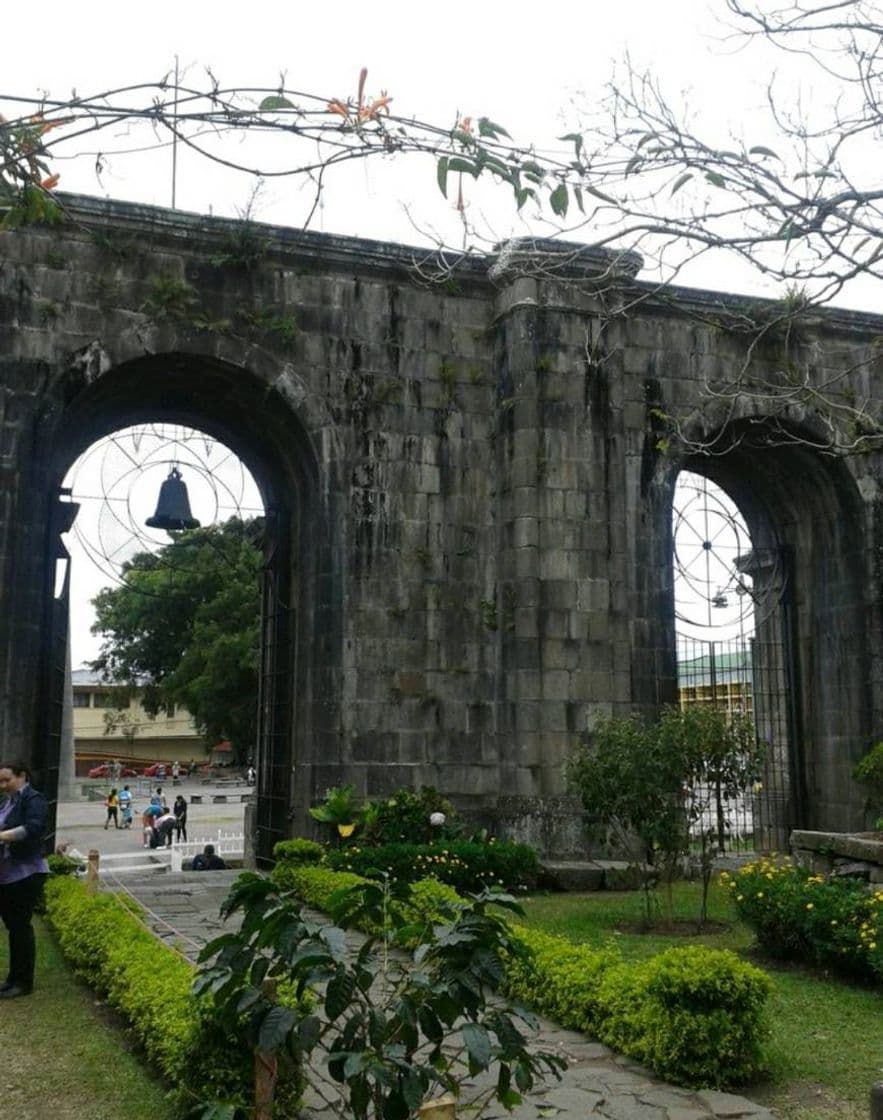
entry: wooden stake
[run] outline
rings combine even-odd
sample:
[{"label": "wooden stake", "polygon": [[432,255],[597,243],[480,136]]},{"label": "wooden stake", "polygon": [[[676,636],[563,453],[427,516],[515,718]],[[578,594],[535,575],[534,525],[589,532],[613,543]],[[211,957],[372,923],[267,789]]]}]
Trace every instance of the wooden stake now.
[{"label": "wooden stake", "polygon": [[428,1102],[419,1107],[418,1114],[421,1120],[455,1120],[455,1098],[449,1094]]},{"label": "wooden stake", "polygon": [[88,853],[88,858],[86,872],[86,881],[87,891],[91,894],[97,893],[99,884],[99,874],[100,852],[96,849],[90,849]]}]

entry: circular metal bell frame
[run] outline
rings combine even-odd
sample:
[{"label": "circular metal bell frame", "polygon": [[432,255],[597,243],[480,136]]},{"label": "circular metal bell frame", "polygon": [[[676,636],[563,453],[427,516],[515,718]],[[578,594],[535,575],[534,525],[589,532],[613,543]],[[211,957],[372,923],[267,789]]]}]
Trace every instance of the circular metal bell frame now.
[{"label": "circular metal bell frame", "polygon": [[180,472],[176,466],[172,466],[167,479],[162,481],[155,514],[144,523],[149,527],[172,532],[198,528],[201,523],[192,516],[187,489]]}]

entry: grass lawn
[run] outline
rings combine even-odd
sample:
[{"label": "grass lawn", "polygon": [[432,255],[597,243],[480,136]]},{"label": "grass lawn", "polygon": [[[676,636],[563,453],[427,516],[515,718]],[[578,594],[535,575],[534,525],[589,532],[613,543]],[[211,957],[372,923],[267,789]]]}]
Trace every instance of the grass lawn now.
[{"label": "grass lawn", "polygon": [[[644,914],[640,892],[539,895],[524,900],[527,923],[578,941],[600,946],[612,940],[627,959],[642,959],[674,944],[684,944],[689,940],[718,948],[728,948],[746,956],[771,974],[775,987],[769,1001],[772,1037],[768,1046],[769,1070],[766,1080],[743,1087],[745,1095],[772,1108],[785,1120],[868,1120],[870,1085],[883,1079],[883,994],[799,968],[762,960],[751,953],[753,936],[747,927],[738,922],[726,891],[715,886],[710,899],[709,918],[726,926],[715,933],[667,935],[630,932]],[[676,918],[692,918],[698,914],[699,888],[695,883],[677,885],[674,912]]]},{"label": "grass lawn", "polygon": [[[166,1087],[130,1048],[118,1019],[97,1001],[95,995],[70,972],[52,936],[37,918],[38,959],[36,985],[32,996],[3,1002],[3,1061],[5,1072],[0,1078],[5,1112],[22,1120],[117,1120],[121,1117],[172,1120],[173,1113],[165,1100]],[[0,968],[5,977],[8,957],[6,935],[0,935]]]}]

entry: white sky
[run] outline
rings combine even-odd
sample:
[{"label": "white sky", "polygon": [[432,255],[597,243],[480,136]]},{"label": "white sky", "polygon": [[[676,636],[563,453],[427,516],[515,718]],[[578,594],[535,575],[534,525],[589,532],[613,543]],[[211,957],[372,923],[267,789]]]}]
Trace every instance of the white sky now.
[{"label": "white sky", "polygon": [[[73,4],[49,0],[39,8],[17,3],[4,6],[0,112],[15,115],[3,94],[67,97],[158,78],[174,69],[176,53],[185,77],[200,85],[207,65],[223,85],[275,85],[284,71],[287,87],[344,99],[355,92],[360,67],[368,66],[368,94],[391,93],[396,113],[452,125],[457,112],[502,123],[519,140],[548,144],[575,126],[574,105],[592,106],[627,50],[636,68],[651,67],[668,92],[720,124],[724,136],[728,121],[738,130],[757,121],[756,143],[770,143],[762,112],[765,86],[782,56],[761,44],[745,53],[726,42],[721,0],[562,0],[546,7],[500,0],[448,0],[443,4],[340,0],[336,3],[271,2],[253,6],[221,0],[155,0],[150,6],[93,0]],[[456,245],[462,234],[454,207],[437,192],[434,165],[429,161],[359,166],[332,179],[313,229],[419,244],[422,229]],[[61,176],[60,189],[167,205],[171,198],[171,153],[165,149],[142,157],[112,158],[99,184],[94,175],[94,156],[52,163]],[[234,215],[246,206],[251,186],[179,149],[177,203],[180,209]],[[312,197],[292,180],[269,180],[252,215],[259,221],[299,225]],[[517,218],[503,188],[470,193],[471,216],[498,238],[531,231]],[[754,287],[755,277],[730,265],[683,275],[684,282],[745,291]],[[83,600],[95,593],[94,584],[78,586],[73,625],[74,664],[95,653]]]}]

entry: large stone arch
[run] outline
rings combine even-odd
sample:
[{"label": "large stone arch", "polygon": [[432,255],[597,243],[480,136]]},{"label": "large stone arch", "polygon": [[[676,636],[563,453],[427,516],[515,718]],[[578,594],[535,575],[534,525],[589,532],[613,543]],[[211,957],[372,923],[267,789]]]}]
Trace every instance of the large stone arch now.
[{"label": "large stone arch", "polygon": [[[58,492],[64,475],[77,456],[101,436],[138,422],[161,421],[187,424],[215,436],[242,458],[257,482],[266,509],[265,566],[258,802],[256,821],[258,856],[268,856],[275,841],[290,833],[290,817],[312,801],[312,767],[317,758],[327,767],[339,753],[336,706],[340,695],[342,570],[334,557],[340,553],[339,488],[334,479],[336,432],[328,414],[310,395],[292,369],[271,356],[228,339],[194,341],[165,338],[176,348],[114,360],[96,343],[80,352],[54,379],[36,432],[40,477],[33,480],[46,514],[47,559],[56,555]],[[52,690],[52,651],[44,639],[40,652],[41,700]],[[49,562],[42,574],[42,626],[47,627],[54,566]],[[315,445],[325,448],[321,459]]]},{"label": "large stone arch", "polygon": [[[873,554],[862,495],[848,463],[816,449],[812,429],[793,425],[786,431],[778,418],[773,432],[760,415],[734,422],[711,437],[720,454],[681,453],[662,457],[645,486],[639,509],[643,528],[651,528],[644,545],[647,576],[638,587],[638,616],[658,619],[649,650],[638,642],[635,655],[639,665],[653,664],[658,671],[655,694],[647,697],[648,705],[675,697],[674,617],[671,557],[671,509],[676,478],[683,469],[705,476],[729,493],[745,518],[760,567],[773,564],[777,570],[773,607],[759,626],[780,627],[780,640],[788,647],[789,664],[784,666],[794,707],[788,716],[791,724],[791,826],[846,830],[860,825],[863,799],[850,773],[875,732],[872,679],[875,603],[868,598]],[[755,571],[755,587],[762,587],[764,571]],[[703,428],[703,442],[708,442],[710,428]]]}]

